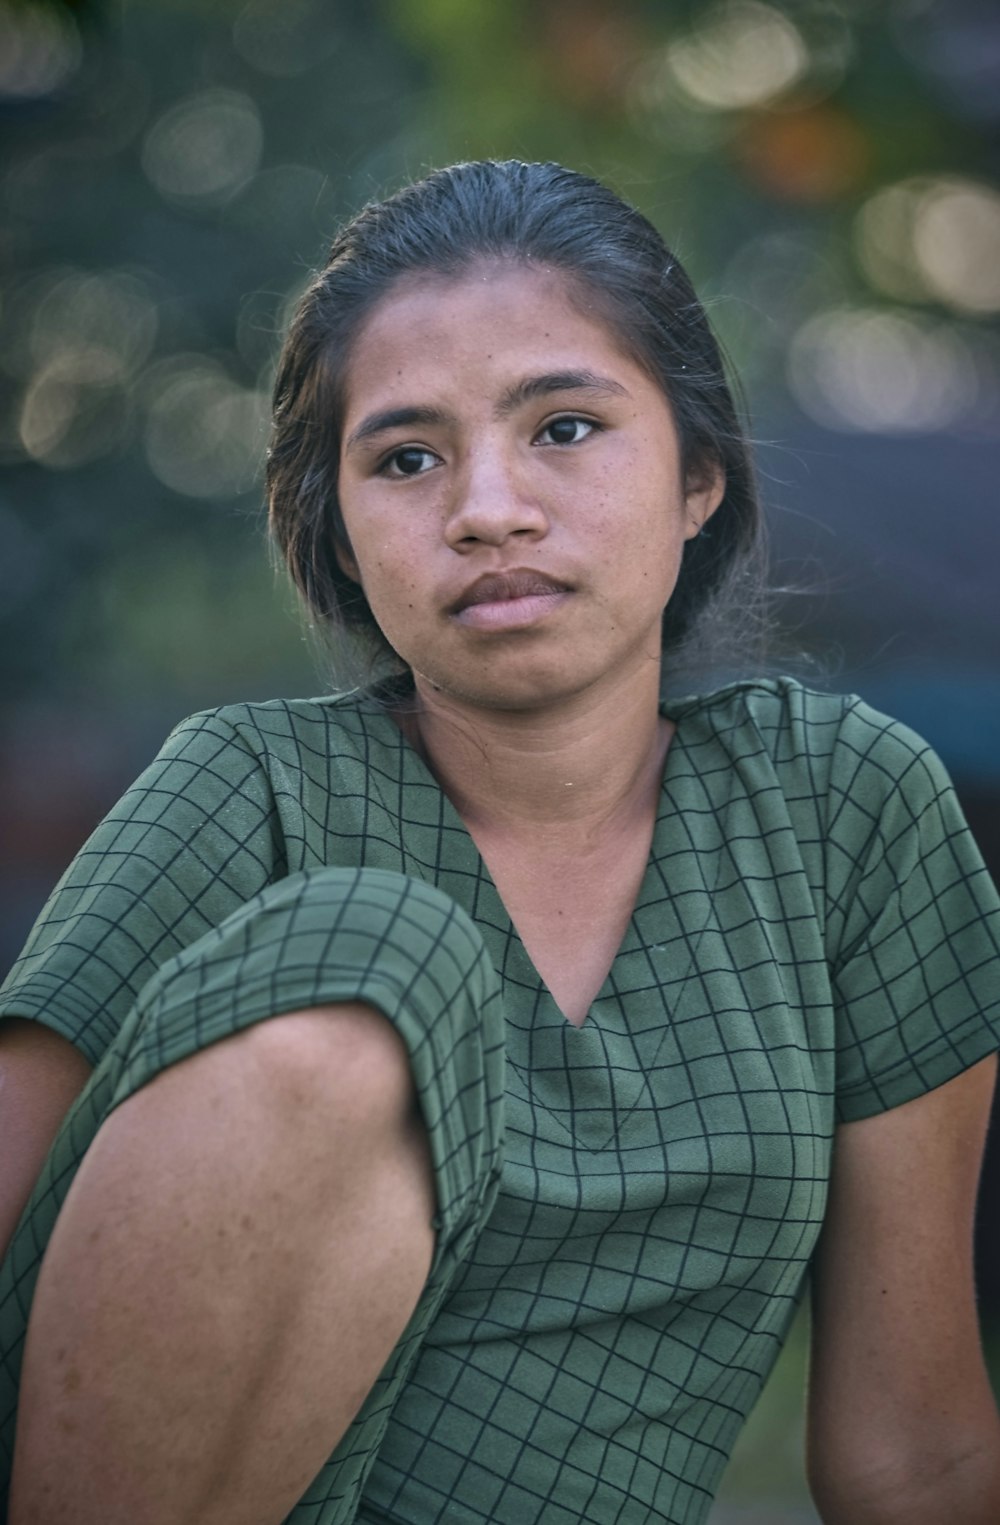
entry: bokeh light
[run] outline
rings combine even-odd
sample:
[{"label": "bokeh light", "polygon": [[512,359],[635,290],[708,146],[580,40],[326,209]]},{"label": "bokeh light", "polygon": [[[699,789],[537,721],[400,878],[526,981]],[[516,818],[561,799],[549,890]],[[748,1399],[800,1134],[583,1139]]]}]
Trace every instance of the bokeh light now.
[{"label": "bokeh light", "polygon": [[24,396],[19,419],[19,437],[26,453],[47,467],[63,470],[77,468],[114,452],[127,437],[131,403],[120,386],[109,383],[102,373],[102,354],[85,350],[63,352],[52,364],[44,367],[33,377]]},{"label": "bokeh light", "polygon": [[690,100],[679,87],[665,49],[656,49],[635,67],[625,92],[626,103],[638,134],[645,140],[661,146],[664,152],[674,158],[681,154],[692,157],[719,150],[725,141],[727,133],[726,119],[718,113],[692,109]]},{"label": "bokeh light", "polygon": [[933,294],[959,311],[984,314],[1000,311],[1000,194],[995,188],[968,180],[941,181],[927,191],[916,208],[914,222],[914,252],[922,274]]},{"label": "bokeh light", "polygon": [[927,295],[927,286],[917,266],[914,248],[914,230],[917,211],[926,188],[931,182],[925,177],[913,177],[908,180],[884,187],[868,198],[857,213],[854,225],[854,246],[861,267],[872,284],[887,295],[902,301],[923,301]]},{"label": "bokeh light", "polygon": [[216,87],[184,98],[159,117],[145,136],[141,158],[146,175],[162,196],[172,201],[214,204],[225,201],[250,179],[259,166],[263,148],[263,129],[260,115],[252,99],[243,92]]},{"label": "bokeh light", "polygon": [[978,368],[971,348],[953,328],[910,312],[840,308],[817,314],[802,325],[792,340],[788,360],[788,381],[798,402],[808,414],[825,426],[841,430],[893,434],[925,432],[945,428],[975,408],[979,394]]},{"label": "bokeh light", "polygon": [[756,0],[733,0],[726,4],[711,7],[690,34],[669,44],[666,56],[675,79],[687,96],[702,108],[730,110],[763,105],[788,90],[806,75],[811,60],[805,39],[791,19],[776,8]]},{"label": "bokeh light", "polygon": [[149,408],[143,437],[148,464],[159,481],[182,496],[210,499],[233,497],[254,489],[266,446],[266,429],[269,410],[267,394],[240,385],[219,362],[204,355],[179,355],[162,362],[148,374],[144,390]]},{"label": "bokeh light", "polygon": [[969,178],[913,176],[877,191],[861,208],[855,221],[855,247],[862,268],[874,284],[897,299],[921,302],[936,301],[963,315],[987,315],[1000,311],[1000,194],[994,187]]},{"label": "bokeh light", "polygon": [[109,381],[127,378],[146,360],[154,344],[158,323],[157,306],[146,282],[138,273],[114,270],[94,273],[68,271],[55,280],[35,307],[29,341],[32,358],[41,365],[58,367],[63,374],[78,373],[81,379]]},{"label": "bokeh light", "polygon": [[79,30],[71,13],[62,6],[37,0],[31,5],[7,1],[0,4],[0,100],[24,101],[51,95],[65,86],[77,72],[82,61],[83,53]]},{"label": "bokeh light", "polygon": [[19,292],[5,328],[4,359],[6,370],[25,379],[17,426],[17,444],[32,459],[53,469],[73,469],[115,452],[127,441],[133,409],[126,388],[150,355],[159,323],[155,300],[140,273],[128,271],[89,272],[65,268],[43,272]]},{"label": "bokeh light", "polygon": [[792,111],[759,115],[745,124],[733,146],[747,176],[767,194],[778,199],[804,203],[823,203],[850,193],[866,175],[872,152],[862,128],[846,110],[829,102],[821,102]]}]

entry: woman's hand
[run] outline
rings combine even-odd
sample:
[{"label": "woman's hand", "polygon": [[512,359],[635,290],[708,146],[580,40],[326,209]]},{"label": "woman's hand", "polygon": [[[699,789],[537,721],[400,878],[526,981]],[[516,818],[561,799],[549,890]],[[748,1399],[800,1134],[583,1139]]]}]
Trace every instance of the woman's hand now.
[{"label": "woman's hand", "polygon": [[829,1204],[814,1266],[808,1457],[809,1482],[825,1525],[992,1525],[1000,1519],[1000,1423],[981,1354],[972,1271],[972,1239],[977,1183],[996,1067],[991,1057],[934,1091],[880,1115],[841,1126],[837,1131]]},{"label": "woman's hand", "polygon": [[90,1066],[81,1053],[66,1039],[37,1021],[8,1018],[0,1020],[0,1161],[0,1260],[7,1248],[62,1119],[91,1074]]}]

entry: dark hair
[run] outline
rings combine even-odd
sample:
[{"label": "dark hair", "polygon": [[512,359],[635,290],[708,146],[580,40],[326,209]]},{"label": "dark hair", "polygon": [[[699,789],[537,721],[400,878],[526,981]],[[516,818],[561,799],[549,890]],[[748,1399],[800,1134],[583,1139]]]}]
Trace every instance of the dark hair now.
[{"label": "dark hair", "polygon": [[685,271],[648,220],[602,184],[554,163],[480,161],[453,165],[362,209],[335,237],[327,263],[302,297],[279,360],[274,391],[274,432],[266,470],[271,531],[296,585],[320,624],[363,632],[374,655],[390,652],[361,589],[338,568],[334,545],[348,543],[336,494],[346,372],[353,344],[368,314],[402,276],[422,272],[455,276],[482,259],[502,259],[560,269],[570,280],[569,295],[596,310],[663,390],[673,410],[686,477],[718,464],[726,474],[725,496],[705,532],[686,543],[678,581],[663,618],[663,646],[671,653],[687,642],[709,609],[742,626],[757,616],[762,528],[749,445],[739,420],[717,343]]}]

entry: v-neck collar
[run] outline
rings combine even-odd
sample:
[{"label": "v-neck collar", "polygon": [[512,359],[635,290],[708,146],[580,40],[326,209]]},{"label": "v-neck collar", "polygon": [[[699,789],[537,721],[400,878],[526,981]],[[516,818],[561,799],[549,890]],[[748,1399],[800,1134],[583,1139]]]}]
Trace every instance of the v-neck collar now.
[{"label": "v-neck collar", "polygon": [[[482,931],[505,988],[511,986],[533,994],[534,1021],[551,1021],[571,1034],[582,1034],[592,1027],[595,1010],[603,1005],[615,1012],[621,1007],[614,990],[614,969],[621,958],[633,951],[641,940],[635,918],[649,900],[652,888],[659,888],[656,864],[661,855],[659,842],[666,817],[672,812],[671,785],[683,772],[682,761],[686,746],[683,722],[684,704],[659,706],[659,714],[673,723],[675,729],[665,757],[652,838],[640,885],[623,937],[582,1024],[570,1023],[531,958],[484,859],[461,816],[422,757],[384,707],[370,700],[365,713],[378,718],[385,742],[395,748],[401,799],[425,801],[421,820],[410,825],[430,829],[436,846],[432,855],[419,851],[421,865],[436,885],[468,908]],[[446,838],[451,846],[446,855],[440,846]]]}]

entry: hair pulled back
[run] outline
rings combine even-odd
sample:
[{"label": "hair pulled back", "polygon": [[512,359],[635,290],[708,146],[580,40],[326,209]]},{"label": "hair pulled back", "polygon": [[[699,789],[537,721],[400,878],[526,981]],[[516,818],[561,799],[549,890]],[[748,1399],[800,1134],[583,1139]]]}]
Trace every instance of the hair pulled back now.
[{"label": "hair pulled back", "polygon": [[726,589],[737,620],[754,584],[745,574],[758,558],[761,524],[749,446],[737,414],[717,343],[685,271],[648,220],[604,185],[555,163],[481,161],[452,165],[363,208],[335,237],[327,263],[303,295],[279,359],[274,391],[274,427],[267,472],[270,529],[296,585],[319,624],[364,633],[374,656],[391,654],[360,587],[338,568],[334,547],[348,544],[337,489],[346,372],[354,343],[368,315],[401,277],[419,273],[457,276],[482,259],[500,259],[565,271],[570,299],[584,299],[660,386],[673,411],[686,478],[719,465],[726,476],[726,493],[706,532],[687,542],[676,587],[663,616],[663,649],[673,652],[690,638],[700,615],[712,605],[717,615]]}]

